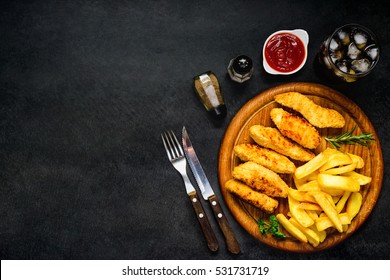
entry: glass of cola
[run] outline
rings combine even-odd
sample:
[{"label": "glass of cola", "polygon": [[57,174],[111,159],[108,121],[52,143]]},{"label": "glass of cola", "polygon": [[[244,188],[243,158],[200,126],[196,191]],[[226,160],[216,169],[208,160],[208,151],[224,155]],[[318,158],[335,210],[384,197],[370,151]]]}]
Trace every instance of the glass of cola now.
[{"label": "glass of cola", "polygon": [[373,32],[367,28],[358,24],[348,24],[338,28],[322,43],[319,54],[319,62],[325,66],[326,72],[335,78],[347,82],[353,82],[369,74],[378,62],[380,55],[380,47],[377,38]]}]

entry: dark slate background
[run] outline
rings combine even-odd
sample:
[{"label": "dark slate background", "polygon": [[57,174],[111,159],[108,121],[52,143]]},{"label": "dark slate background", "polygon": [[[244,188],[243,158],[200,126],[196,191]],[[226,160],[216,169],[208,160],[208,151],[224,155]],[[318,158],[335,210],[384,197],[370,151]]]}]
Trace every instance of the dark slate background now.
[{"label": "dark slate background", "polygon": [[[240,1],[236,0],[216,1],[46,1],[0,1],[0,259],[388,259],[390,255],[390,180],[388,171],[390,127],[389,54],[389,3],[370,1]],[[186,125],[204,168],[216,192],[220,197],[217,174],[219,145],[230,120],[243,105],[263,90],[285,83],[298,81],[322,83],[340,91],[362,108],[374,125],[382,146],[385,170],[381,195],[369,219],[355,234],[337,247],[313,254],[296,254],[275,250],[255,240],[238,225],[223,204],[242,248],[239,257],[228,254],[213,218],[212,223],[220,240],[220,251],[214,255],[208,251],[179,175],[168,162],[159,134],[170,127],[177,133]],[[325,80],[314,71],[314,61],[322,40],[337,27],[353,21],[371,28],[379,37],[383,52],[379,63],[370,76],[354,84],[334,84]],[[268,76],[262,68],[262,46],[266,37],[277,30],[304,28],[310,35],[308,59],[304,68],[294,76]],[[192,77],[211,69],[219,78],[229,113],[222,122],[216,123],[209,118],[192,90]],[[253,58],[255,69],[252,79],[242,86],[231,81],[226,70],[229,60],[241,53]]]}]

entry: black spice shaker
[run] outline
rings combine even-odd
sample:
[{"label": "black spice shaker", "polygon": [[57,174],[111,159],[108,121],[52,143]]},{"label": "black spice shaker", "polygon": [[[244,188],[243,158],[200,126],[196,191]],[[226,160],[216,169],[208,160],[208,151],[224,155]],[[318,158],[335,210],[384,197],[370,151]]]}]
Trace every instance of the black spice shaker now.
[{"label": "black spice shaker", "polygon": [[231,79],[239,83],[242,83],[250,79],[252,75],[253,71],[253,66],[252,59],[245,55],[239,55],[231,60],[228,67],[228,72]]}]

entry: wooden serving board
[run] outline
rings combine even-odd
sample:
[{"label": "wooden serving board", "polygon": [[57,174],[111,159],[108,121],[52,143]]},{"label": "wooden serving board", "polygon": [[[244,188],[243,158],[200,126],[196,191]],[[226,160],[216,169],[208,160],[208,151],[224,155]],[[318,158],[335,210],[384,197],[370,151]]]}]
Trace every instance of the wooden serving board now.
[{"label": "wooden serving board", "polygon": [[[261,93],[245,104],[232,120],[226,131],[220,147],[218,173],[221,190],[228,208],[242,227],[255,238],[268,245],[279,249],[296,252],[313,252],[329,248],[340,243],[356,231],[367,219],[376,203],[381,190],[384,166],[380,144],[372,124],[363,111],[352,101],[338,92],[328,87],[319,84],[307,83],[289,83],[269,89]],[[330,232],[324,242],[315,248],[311,245],[300,242],[289,236],[284,240],[278,240],[273,237],[260,234],[257,223],[259,217],[269,217],[259,209],[239,199],[225,189],[225,182],[232,178],[232,169],[241,162],[234,154],[233,149],[235,145],[243,143],[254,143],[249,134],[248,128],[255,124],[275,127],[270,118],[270,109],[277,107],[283,107],[274,101],[274,95],[296,90],[312,99],[315,103],[324,107],[335,109],[343,115],[346,121],[345,127],[338,129],[318,129],[322,138],[320,145],[314,151],[316,155],[330,145],[323,137],[341,134],[352,129],[357,124],[357,128],[354,133],[359,134],[363,132],[374,132],[375,142],[371,143],[369,147],[358,145],[343,145],[344,151],[360,155],[364,160],[366,165],[357,172],[372,177],[372,182],[368,185],[362,187],[360,192],[363,196],[363,204],[359,214],[354,218],[346,233]],[[287,199],[280,198],[276,213],[282,213],[287,214],[288,208]],[[292,175],[280,175],[289,186],[293,186]]]}]

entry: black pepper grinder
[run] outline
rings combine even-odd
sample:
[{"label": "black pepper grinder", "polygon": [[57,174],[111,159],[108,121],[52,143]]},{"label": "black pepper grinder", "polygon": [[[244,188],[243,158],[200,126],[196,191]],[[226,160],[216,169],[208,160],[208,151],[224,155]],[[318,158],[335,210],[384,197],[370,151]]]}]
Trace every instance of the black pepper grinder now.
[{"label": "black pepper grinder", "polygon": [[228,68],[228,72],[231,79],[239,83],[242,83],[250,79],[252,75],[253,71],[253,66],[252,59],[245,55],[239,55],[230,61]]}]

